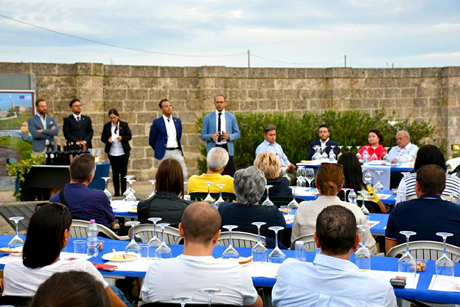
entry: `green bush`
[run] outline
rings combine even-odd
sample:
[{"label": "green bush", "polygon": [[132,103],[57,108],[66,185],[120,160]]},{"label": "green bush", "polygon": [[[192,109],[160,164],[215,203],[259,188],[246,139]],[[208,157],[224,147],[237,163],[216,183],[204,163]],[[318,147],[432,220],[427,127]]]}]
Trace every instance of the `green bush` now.
[{"label": "green bush", "polygon": [[[384,136],[383,146],[388,147],[396,145],[396,133],[400,130],[407,130],[411,137],[411,142],[419,146],[423,145],[425,140],[435,135],[436,129],[430,122],[416,121],[411,122],[407,119],[400,119],[395,112],[389,115],[383,110],[378,110],[371,116],[369,112],[364,112],[356,110],[349,110],[345,111],[326,111],[320,114],[306,112],[302,115],[293,112],[255,113],[237,113],[236,115],[242,137],[234,143],[235,149],[234,161],[236,169],[244,168],[252,165],[255,158],[255,151],[258,145],[264,140],[263,133],[264,126],[269,123],[274,124],[277,128],[277,142],[282,146],[285,153],[291,162],[295,163],[307,158],[308,146],[311,141],[318,139],[318,128],[322,123],[329,126],[332,140],[338,141],[340,145],[351,146],[361,146],[367,144],[368,131],[372,129],[378,129]],[[203,157],[198,160],[198,169],[200,173],[206,172],[206,146],[201,145],[200,150]],[[196,120],[201,131],[204,114]]]}]

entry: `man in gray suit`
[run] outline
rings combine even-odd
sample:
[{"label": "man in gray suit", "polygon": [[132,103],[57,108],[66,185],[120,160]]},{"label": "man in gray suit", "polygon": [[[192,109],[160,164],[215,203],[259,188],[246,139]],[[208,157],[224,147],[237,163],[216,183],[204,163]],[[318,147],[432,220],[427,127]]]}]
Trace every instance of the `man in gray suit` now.
[{"label": "man in gray suit", "polygon": [[32,148],[34,153],[44,153],[47,145],[54,141],[54,136],[57,136],[59,132],[59,128],[57,122],[54,118],[47,116],[47,107],[45,99],[38,99],[35,104],[36,108],[36,115],[28,119],[29,130],[33,138],[32,141]]}]

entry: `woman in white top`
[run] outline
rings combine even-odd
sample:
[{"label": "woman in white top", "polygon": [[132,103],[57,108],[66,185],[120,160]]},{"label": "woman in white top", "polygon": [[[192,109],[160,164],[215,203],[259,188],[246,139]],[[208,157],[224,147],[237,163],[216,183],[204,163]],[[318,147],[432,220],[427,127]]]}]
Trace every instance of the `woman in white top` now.
[{"label": "woman in white top", "polygon": [[[438,165],[447,171],[446,161],[442,152],[436,145],[425,145],[418,150],[414,166],[414,173],[404,176],[400,183],[397,190],[397,194],[396,203],[417,198],[415,189],[416,179],[416,173],[422,166],[431,164]],[[453,175],[446,175],[446,186],[441,196],[444,200],[448,200],[458,204],[460,190],[460,179]]]},{"label": "woman in white top", "polygon": [[92,275],[104,285],[111,302],[111,306],[126,306],[122,301],[112,290],[97,269],[88,260],[61,260],[60,257],[61,250],[66,247],[70,236],[70,227],[72,220],[72,216],[68,208],[62,205],[54,203],[50,203],[38,209],[31,217],[23,250],[23,261],[11,261],[7,263],[4,269],[4,291],[2,295],[32,297],[35,293],[40,285],[52,275],[57,272],[76,271],[84,271]]},{"label": "woman in white top", "polygon": [[[108,113],[111,121],[104,125],[101,137],[101,141],[106,144],[105,147],[105,152],[107,153],[112,169],[113,177],[113,181],[115,196],[120,196],[126,191],[126,181],[125,177],[127,173],[128,163],[131,149],[129,143],[132,137],[132,134],[130,129],[128,123],[119,120],[119,112],[115,109],[110,109]],[[120,192],[120,176],[121,178],[121,195]]]}]

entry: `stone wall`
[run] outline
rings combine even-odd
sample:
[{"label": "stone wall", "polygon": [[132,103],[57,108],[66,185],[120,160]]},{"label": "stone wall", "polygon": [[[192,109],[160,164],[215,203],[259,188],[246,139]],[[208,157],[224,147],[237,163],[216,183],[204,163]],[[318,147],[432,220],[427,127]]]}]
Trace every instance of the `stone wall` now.
[{"label": "stone wall", "polygon": [[130,173],[135,173],[140,180],[153,179],[154,171],[153,151],[148,144],[148,135],[152,120],[161,115],[157,103],[164,98],[169,98],[173,107],[174,116],[180,117],[183,122],[183,136],[182,143],[190,175],[196,172],[196,159],[199,155],[200,135],[195,121],[197,116],[213,110],[213,98],[219,93],[227,96],[227,109],[232,112],[312,111],[321,112],[327,109],[345,110],[350,109],[367,110],[371,113],[378,109],[384,108],[389,112],[395,111],[402,116],[411,116],[415,120],[431,120],[438,128],[437,139],[445,139],[450,143],[459,143],[460,113],[460,67],[389,69],[326,68],[322,69],[298,68],[238,68],[216,67],[164,67],[107,65],[92,63],[60,64],[26,63],[0,63],[0,73],[35,74],[37,96],[47,100],[50,115],[57,118],[62,129],[63,118],[69,114],[68,102],[77,96],[83,104],[83,113],[92,116],[94,131],[93,147],[102,147],[100,136],[103,124],[108,121],[107,112],[110,108],[116,108],[120,113],[121,119],[128,122],[133,133]]}]

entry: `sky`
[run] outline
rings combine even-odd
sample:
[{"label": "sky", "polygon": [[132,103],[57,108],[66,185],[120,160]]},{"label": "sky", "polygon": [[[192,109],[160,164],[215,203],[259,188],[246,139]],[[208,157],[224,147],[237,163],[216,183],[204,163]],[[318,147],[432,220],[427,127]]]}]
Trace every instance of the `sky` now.
[{"label": "sky", "polygon": [[[179,66],[215,66],[248,67],[248,50],[250,51],[250,67],[343,67],[346,54],[348,67],[362,68],[381,67],[429,67],[460,66],[460,0],[454,0],[286,0],[170,0],[166,1],[150,0],[81,0],[77,1],[61,0],[0,0],[0,15],[8,17],[0,17],[0,62],[42,62],[68,63],[85,62],[126,65]],[[48,31],[34,26],[42,27],[56,32]]]}]

